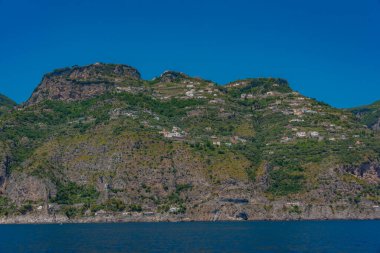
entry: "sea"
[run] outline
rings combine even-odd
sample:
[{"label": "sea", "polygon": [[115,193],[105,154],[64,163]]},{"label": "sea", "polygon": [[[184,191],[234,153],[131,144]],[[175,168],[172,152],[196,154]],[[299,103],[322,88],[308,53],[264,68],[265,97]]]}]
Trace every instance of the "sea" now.
[{"label": "sea", "polygon": [[172,223],[124,223],[102,224],[49,224],[27,225],[0,225],[0,253],[33,252],[49,252],[53,253],[66,252],[127,252],[178,252],[182,253],[191,252],[323,252],[361,253],[366,252],[380,253],[380,221],[293,221],[275,222],[264,221],[260,222],[194,222]]}]

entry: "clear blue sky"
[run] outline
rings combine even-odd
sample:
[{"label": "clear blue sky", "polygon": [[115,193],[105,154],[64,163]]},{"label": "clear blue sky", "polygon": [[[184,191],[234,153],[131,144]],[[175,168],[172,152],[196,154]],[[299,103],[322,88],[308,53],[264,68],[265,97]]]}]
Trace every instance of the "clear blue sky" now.
[{"label": "clear blue sky", "polygon": [[213,80],[221,84],[241,78],[267,76],[287,78],[295,90],[338,107],[350,107],[370,103],[380,98],[380,0],[208,0],[102,0],[0,0],[0,91],[19,102],[26,100],[40,81],[43,74],[57,68],[75,65],[83,65],[97,62],[122,63],[131,65],[139,69],[145,79],[150,79],[168,69],[183,71],[189,74]]}]

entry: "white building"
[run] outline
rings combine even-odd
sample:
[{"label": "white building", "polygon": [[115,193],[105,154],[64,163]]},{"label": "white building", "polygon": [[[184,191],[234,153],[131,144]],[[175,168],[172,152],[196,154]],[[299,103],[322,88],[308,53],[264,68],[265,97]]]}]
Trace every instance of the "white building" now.
[{"label": "white building", "polygon": [[319,133],[315,131],[311,131],[313,132],[310,132],[310,136],[313,138],[318,138],[319,137]]},{"label": "white building", "polygon": [[221,142],[219,141],[213,141],[213,145],[220,146],[221,144]]},{"label": "white building", "polygon": [[194,90],[193,89],[189,91],[188,91],[184,94],[186,94],[186,96],[190,97],[194,97]]},{"label": "white building", "polygon": [[307,136],[306,132],[298,132],[297,131],[296,136],[300,138],[305,138]]}]

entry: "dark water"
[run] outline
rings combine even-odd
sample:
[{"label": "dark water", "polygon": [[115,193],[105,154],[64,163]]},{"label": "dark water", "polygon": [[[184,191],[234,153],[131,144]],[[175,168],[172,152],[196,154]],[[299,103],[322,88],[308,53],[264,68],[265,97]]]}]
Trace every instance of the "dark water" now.
[{"label": "dark water", "polygon": [[0,225],[0,253],[13,252],[122,252],[351,252],[355,253],[368,252],[375,252],[380,253],[380,221],[304,221],[302,222],[231,222],[209,223],[205,222],[187,223],[139,223],[117,224],[75,224],[53,225]]}]

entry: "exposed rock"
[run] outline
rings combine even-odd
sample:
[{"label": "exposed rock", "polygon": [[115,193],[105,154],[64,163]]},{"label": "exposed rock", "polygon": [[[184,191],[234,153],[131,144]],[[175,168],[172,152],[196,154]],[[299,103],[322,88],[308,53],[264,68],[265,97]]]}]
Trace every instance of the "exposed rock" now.
[{"label": "exposed rock", "polygon": [[[8,178],[9,180],[10,173],[11,153],[9,145],[8,145],[5,143],[0,141],[0,194],[3,193],[7,184]],[[0,133],[1,135],[1,131],[0,129]]]},{"label": "exposed rock", "polygon": [[6,154],[0,154],[0,191],[2,192],[5,185],[7,178],[8,180],[9,175],[9,171],[10,157]]},{"label": "exposed rock", "polygon": [[[141,80],[138,71],[126,65],[95,64],[90,66],[61,69],[46,75],[26,106],[4,113],[0,119],[0,215],[6,216],[0,222],[73,222],[164,221],[271,220],[380,218],[380,175],[378,134],[354,119],[351,113],[303,96],[291,89],[285,80],[273,78],[259,78],[233,82],[228,87],[221,87],[211,82],[191,77],[179,72],[166,72],[153,82]],[[42,103],[46,100],[55,100],[48,103]]]},{"label": "exposed rock", "polygon": [[378,131],[380,130],[380,117],[377,121],[377,122],[374,123],[371,127],[373,130]]},{"label": "exposed rock", "polygon": [[20,204],[21,203],[27,201],[45,201],[49,198],[53,198],[56,193],[55,185],[48,181],[33,176],[29,176],[25,174],[16,173],[12,173],[7,184],[6,191],[7,196],[16,203]]},{"label": "exposed rock", "polygon": [[185,79],[189,79],[191,78],[187,75],[181,72],[171,71],[165,71],[164,73],[159,76],[156,80],[160,80],[159,81],[164,83],[166,82],[169,83],[174,82],[178,82]]},{"label": "exposed rock", "polygon": [[371,181],[371,182],[376,183],[380,182],[380,164],[377,162],[365,162],[358,166],[344,166],[343,170],[361,178],[366,178]]},{"label": "exposed rock", "polygon": [[73,66],[75,67],[57,70],[44,76],[44,77],[41,83],[33,93],[30,99],[28,100],[27,105],[38,103],[44,100],[54,100],[73,101],[86,99],[103,94],[116,88],[116,83],[131,80],[133,81],[140,80],[140,73],[135,69],[129,66],[125,65],[107,64],[97,63],[92,65],[81,67]]}]

